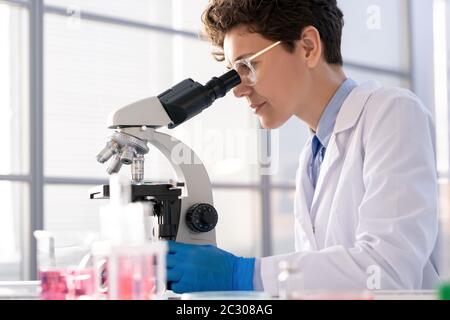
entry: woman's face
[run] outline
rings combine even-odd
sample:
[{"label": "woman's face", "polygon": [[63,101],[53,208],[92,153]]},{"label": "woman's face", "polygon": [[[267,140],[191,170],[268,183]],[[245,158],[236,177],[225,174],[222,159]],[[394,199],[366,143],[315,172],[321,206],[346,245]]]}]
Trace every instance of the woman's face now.
[{"label": "woman's face", "polygon": [[[297,45],[293,53],[288,52],[282,45],[278,45],[253,60],[252,64],[256,71],[256,84],[252,86],[241,84],[233,90],[236,97],[240,98],[245,97],[249,105],[257,115],[263,128],[274,129],[284,124],[292,115],[301,113],[302,103],[307,97],[310,86],[308,77],[306,61],[302,57],[302,48]],[[226,62],[230,66],[237,60],[248,57],[269,46],[275,42],[266,39],[257,33],[250,33],[246,26],[238,26],[228,32],[224,40],[224,51]]]}]

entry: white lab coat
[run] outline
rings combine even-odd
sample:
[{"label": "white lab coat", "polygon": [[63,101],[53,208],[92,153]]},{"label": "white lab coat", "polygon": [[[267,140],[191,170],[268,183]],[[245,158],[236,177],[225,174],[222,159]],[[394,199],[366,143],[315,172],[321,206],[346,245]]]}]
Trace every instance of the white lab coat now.
[{"label": "white lab coat", "polygon": [[[291,254],[261,258],[261,274],[264,290],[273,294],[278,294],[279,260],[295,261],[303,278],[300,289],[409,289],[432,288],[439,280],[437,263],[438,239],[438,192],[435,160],[434,125],[430,113],[410,91],[396,88],[381,88],[377,82],[368,82],[354,89],[341,107],[321,168],[315,193],[306,170],[311,158],[311,138],[306,144],[300,156],[296,180],[295,210],[295,240],[296,252]],[[308,209],[308,201],[312,201],[311,210]]]}]

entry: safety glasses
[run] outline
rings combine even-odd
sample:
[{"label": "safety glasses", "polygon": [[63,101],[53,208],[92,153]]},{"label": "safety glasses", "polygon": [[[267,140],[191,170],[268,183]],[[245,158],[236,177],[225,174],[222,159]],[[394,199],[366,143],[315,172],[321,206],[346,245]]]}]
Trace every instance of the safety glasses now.
[{"label": "safety glasses", "polygon": [[281,41],[278,41],[258,52],[249,57],[238,60],[233,63],[232,67],[239,75],[241,79],[241,84],[248,86],[254,86],[257,82],[256,70],[251,61],[267,52],[281,43]]}]

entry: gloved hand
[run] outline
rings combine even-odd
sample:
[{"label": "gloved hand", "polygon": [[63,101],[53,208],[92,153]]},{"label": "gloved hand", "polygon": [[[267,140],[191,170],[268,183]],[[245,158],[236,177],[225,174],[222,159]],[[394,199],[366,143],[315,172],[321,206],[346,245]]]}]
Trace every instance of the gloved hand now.
[{"label": "gloved hand", "polygon": [[253,290],[254,258],[245,258],[237,257],[212,245],[196,245],[186,244],[169,241],[168,243],[169,251],[167,255],[167,280],[171,284],[171,288],[174,292],[179,293],[201,291],[210,291]]}]

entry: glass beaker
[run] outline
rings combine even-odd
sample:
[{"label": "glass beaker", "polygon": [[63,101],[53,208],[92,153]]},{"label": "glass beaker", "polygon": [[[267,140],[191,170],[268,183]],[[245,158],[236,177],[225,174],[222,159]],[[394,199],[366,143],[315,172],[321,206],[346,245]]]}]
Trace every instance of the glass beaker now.
[{"label": "glass beaker", "polygon": [[167,243],[160,241],[151,242],[149,241],[140,245],[126,246],[115,246],[111,247],[107,262],[108,288],[108,293],[109,299],[118,300],[142,300],[161,299],[166,287],[166,263]]},{"label": "glass beaker", "polygon": [[92,267],[91,248],[91,244],[97,237],[96,233],[88,232],[54,232],[38,230],[33,233],[37,241],[37,251],[38,273],[41,286],[41,291],[40,295],[41,299],[50,300],[91,299],[95,293],[94,272]]}]

